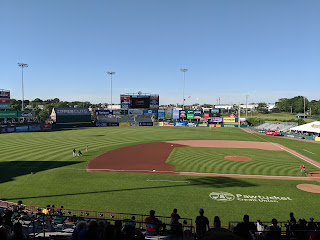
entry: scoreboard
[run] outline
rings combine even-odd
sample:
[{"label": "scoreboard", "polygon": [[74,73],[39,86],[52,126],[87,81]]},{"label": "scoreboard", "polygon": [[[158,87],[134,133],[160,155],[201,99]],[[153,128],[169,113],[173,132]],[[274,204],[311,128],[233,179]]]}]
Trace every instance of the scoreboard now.
[{"label": "scoreboard", "polygon": [[155,94],[128,94],[124,95],[120,95],[121,108],[126,109],[158,109],[159,107],[159,95]]}]

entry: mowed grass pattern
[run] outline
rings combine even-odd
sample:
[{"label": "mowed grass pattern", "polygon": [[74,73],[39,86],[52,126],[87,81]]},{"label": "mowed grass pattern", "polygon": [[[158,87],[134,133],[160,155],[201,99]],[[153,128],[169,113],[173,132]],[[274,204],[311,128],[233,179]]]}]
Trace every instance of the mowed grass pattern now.
[{"label": "mowed grass pattern", "polygon": [[[300,164],[302,164],[302,160],[284,151],[271,151],[256,149],[241,149],[194,147],[183,147],[179,148],[175,148],[169,157],[167,163],[177,166],[176,167],[175,171],[184,172],[194,172],[217,173],[239,174],[254,175],[265,175],[288,176],[302,176],[300,169]],[[224,159],[225,156],[245,156],[253,159],[249,161],[236,161]],[[311,164],[305,163],[307,171],[313,171],[318,169]]]},{"label": "mowed grass pattern", "polygon": [[[200,207],[204,208],[211,221],[215,215],[220,216],[225,225],[228,220],[241,220],[243,214],[248,214],[254,219],[270,219],[274,217],[285,220],[292,208],[299,217],[320,216],[320,211],[319,195],[298,190],[295,186],[300,183],[307,183],[320,184],[313,182],[212,177],[190,176],[181,176],[161,174],[116,173],[100,172],[86,172],[86,164],[94,157],[104,152],[117,148],[132,145],[151,142],[181,140],[228,140],[251,141],[276,141],[305,155],[320,162],[320,144],[301,142],[283,138],[261,137],[247,133],[239,129],[223,128],[219,129],[199,128],[133,127],[128,128],[110,127],[107,128],[87,128],[61,131],[26,133],[0,134],[0,198],[16,202],[21,199],[27,205],[45,206],[49,204],[62,205],[68,208],[121,212],[140,213],[148,214],[150,209],[155,209],[157,215],[165,215],[169,216],[173,208],[178,208],[181,216],[195,218]],[[232,202],[224,203],[216,202],[209,197],[209,193],[218,191],[245,194],[287,196],[295,200],[289,203],[272,204]],[[194,161],[190,161],[190,169],[197,168],[201,171],[238,171],[243,163],[232,162],[228,168],[224,159],[210,168],[214,149],[209,149],[209,153],[199,149],[205,161],[200,164]],[[243,168],[241,171],[252,175],[258,168],[261,173],[267,164],[256,160],[257,165]],[[72,157],[72,148],[83,151],[84,157]],[[196,148],[187,153],[185,157],[197,158]],[[284,166],[278,175],[292,174]],[[233,149],[222,149],[228,151],[227,155],[236,155],[229,152]],[[85,145],[89,145],[89,152],[85,153]],[[303,149],[313,152],[313,154],[304,151]]]}]

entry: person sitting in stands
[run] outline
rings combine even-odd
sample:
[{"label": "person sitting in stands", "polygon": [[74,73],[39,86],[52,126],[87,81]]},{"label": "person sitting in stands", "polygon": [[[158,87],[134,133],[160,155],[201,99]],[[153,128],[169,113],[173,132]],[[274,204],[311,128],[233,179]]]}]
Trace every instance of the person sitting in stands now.
[{"label": "person sitting in stands", "polygon": [[229,230],[221,227],[221,222],[219,217],[215,215],[213,225],[214,225],[213,228],[209,229],[201,238],[201,240],[206,240],[221,239],[240,240],[240,237],[237,236]]},{"label": "person sitting in stands", "polygon": [[310,222],[308,222],[308,226],[307,224],[309,230],[311,230],[311,231],[316,229],[317,225],[314,221],[314,218],[312,217],[310,217]]},{"label": "person sitting in stands", "polygon": [[45,207],[42,211],[43,214],[48,215],[50,214],[50,205],[47,205],[46,208]]},{"label": "person sitting in stands", "polygon": [[25,234],[23,233],[22,228],[22,224],[20,222],[16,222],[13,227],[13,234],[10,236],[9,236],[8,240],[16,240],[14,239],[21,240],[27,240],[27,238]]},{"label": "person sitting in stands", "polygon": [[200,216],[197,216],[195,221],[196,225],[196,230],[197,238],[199,238],[203,236],[209,228],[209,222],[208,218],[204,216],[204,209],[202,208],[200,208],[199,211]]},{"label": "person sitting in stands", "polygon": [[251,239],[250,231],[254,232],[258,229],[256,229],[256,225],[252,222],[249,221],[249,217],[248,215],[244,215],[243,220],[243,222],[237,224],[237,226],[235,226],[234,231],[235,234],[244,239]]},{"label": "person sitting in stands", "polygon": [[81,231],[86,229],[87,227],[87,222],[83,221],[81,221],[77,223],[76,227],[73,232],[72,234],[72,238],[70,239],[74,240],[78,240],[78,236]]},{"label": "person sitting in stands", "polygon": [[88,223],[87,229],[80,231],[80,232],[78,236],[78,240],[99,240],[99,235],[98,237],[99,231],[99,225],[97,221],[96,221],[93,220]]},{"label": "person sitting in stands", "polygon": [[278,226],[278,222],[277,219],[273,218],[271,222],[272,224],[267,228],[269,228],[269,232],[267,233],[266,238],[268,240],[281,240],[281,228],[282,227]]},{"label": "person sitting in stands", "polygon": [[146,228],[146,236],[155,236],[159,234],[160,228],[162,223],[159,219],[155,217],[155,212],[154,210],[150,210],[150,214],[149,217],[145,218]]},{"label": "person sitting in stands", "polygon": [[57,216],[63,216],[63,208],[65,207],[61,206],[60,205],[60,209],[57,210]]}]

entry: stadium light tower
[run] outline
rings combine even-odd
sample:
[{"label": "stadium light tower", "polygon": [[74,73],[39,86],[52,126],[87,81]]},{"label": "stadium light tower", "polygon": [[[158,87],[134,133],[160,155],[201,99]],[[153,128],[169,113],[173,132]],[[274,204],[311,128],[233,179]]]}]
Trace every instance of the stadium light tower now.
[{"label": "stadium light tower", "polygon": [[18,66],[22,68],[22,106],[21,110],[23,113],[24,109],[24,92],[23,77],[23,69],[24,67],[28,67],[28,64],[20,63],[18,63]]},{"label": "stadium light tower", "polygon": [[245,97],[246,95],[246,120],[247,118],[247,114],[248,106],[247,108],[248,96],[250,95],[246,94]]},{"label": "stadium light tower", "polygon": [[110,75],[111,79],[111,112],[112,110],[112,75],[116,74],[114,73],[116,72],[106,72]]},{"label": "stadium light tower", "polygon": [[179,69],[183,72],[183,111],[184,109],[184,99],[185,101],[184,95],[185,81],[185,72],[189,70],[185,68],[181,68],[183,69]]}]

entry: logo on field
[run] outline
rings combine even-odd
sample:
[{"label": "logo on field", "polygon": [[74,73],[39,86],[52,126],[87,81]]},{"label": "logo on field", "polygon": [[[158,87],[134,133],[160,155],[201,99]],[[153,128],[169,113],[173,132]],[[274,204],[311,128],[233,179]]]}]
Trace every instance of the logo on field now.
[{"label": "logo on field", "polygon": [[232,201],[236,198],[235,197],[233,194],[225,192],[213,192],[209,194],[210,198],[211,198],[217,201],[227,202],[228,201]]}]

